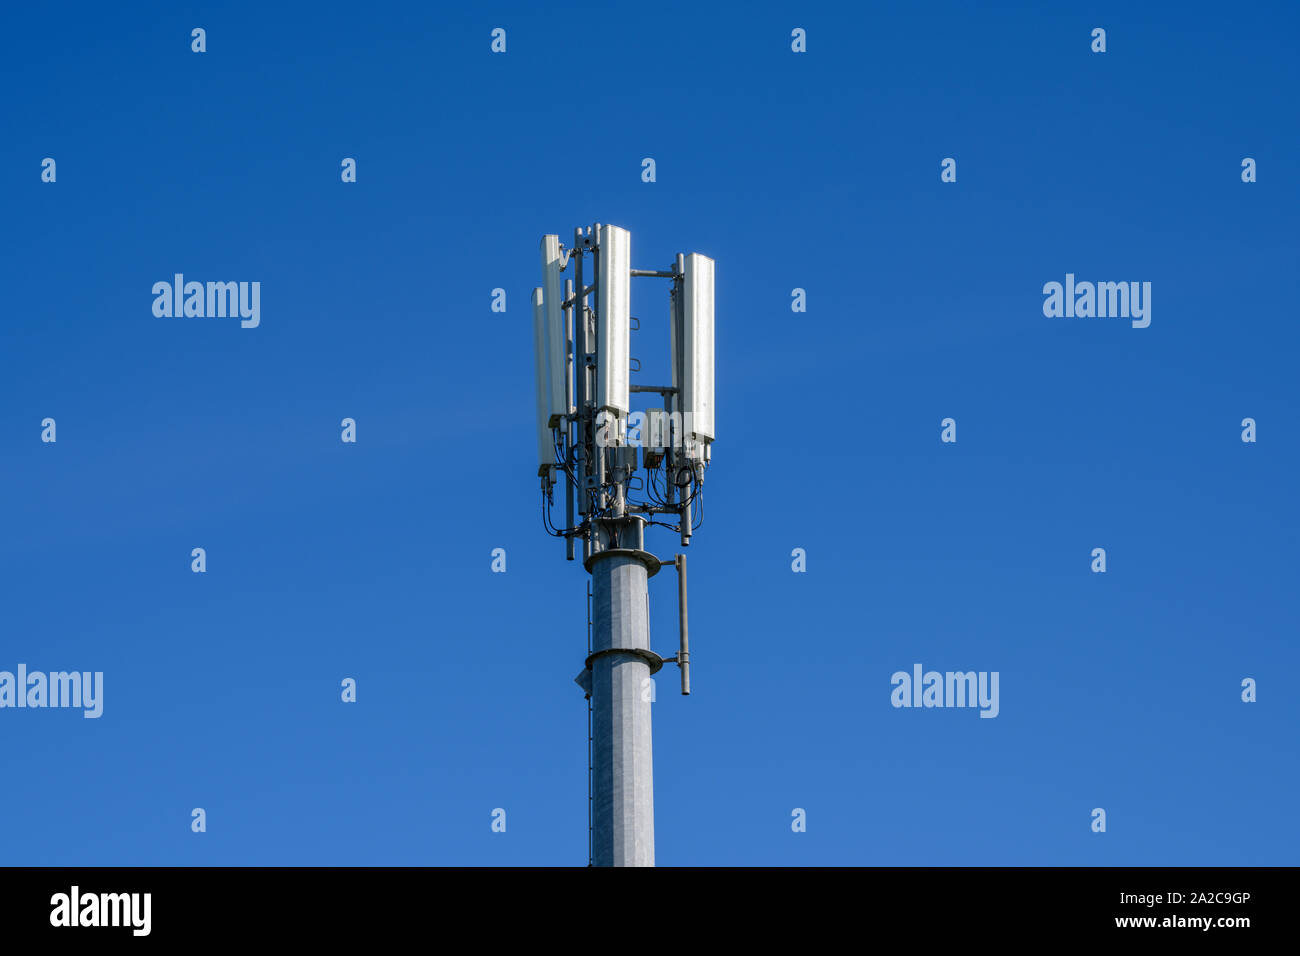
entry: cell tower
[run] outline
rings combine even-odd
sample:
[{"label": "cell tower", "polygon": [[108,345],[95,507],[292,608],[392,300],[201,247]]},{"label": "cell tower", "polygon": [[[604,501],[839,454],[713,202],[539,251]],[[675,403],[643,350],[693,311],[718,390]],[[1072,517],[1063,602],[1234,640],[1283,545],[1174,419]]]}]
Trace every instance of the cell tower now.
[{"label": "cell tower", "polygon": [[[533,291],[538,453],[544,523],[549,533],[565,539],[566,559],[574,560],[579,544],[590,581],[590,648],[578,682],[589,700],[591,863],[597,866],[654,866],[654,828],[651,724],[652,676],[667,662],[679,665],[682,695],[690,694],[685,554],[664,562],[645,549],[646,526],[664,526],[679,534],[683,549],[702,520],[702,487],[714,434],[714,260],[699,254],[677,255],[669,271],[632,269],[629,231],[600,223],[575,230],[573,248],[564,250],[557,235],[545,235],[540,243],[543,286]],[[631,332],[642,327],[629,308],[632,278],[671,279],[668,316],[671,380],[670,385],[632,385],[629,376],[641,366],[630,354]],[[668,565],[677,570],[681,641],[676,656],[664,659],[649,648],[648,579]],[[565,519],[561,528],[552,521],[556,483],[562,473]],[[658,396],[662,406],[632,412],[630,397],[635,392]]]}]

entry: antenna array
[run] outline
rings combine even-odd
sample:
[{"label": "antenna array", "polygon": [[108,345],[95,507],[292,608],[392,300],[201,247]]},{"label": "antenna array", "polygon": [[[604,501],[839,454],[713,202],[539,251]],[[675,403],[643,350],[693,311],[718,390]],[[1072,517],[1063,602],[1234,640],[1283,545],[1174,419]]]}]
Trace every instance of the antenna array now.
[{"label": "antenna array", "polygon": [[[703,520],[703,483],[714,437],[714,260],[696,253],[678,254],[669,270],[638,270],[631,267],[631,235],[625,228],[598,224],[575,230],[572,248],[564,249],[557,234],[541,238],[542,285],[533,291],[536,392],[537,470],[541,486],[543,521],[548,533],[565,539],[566,559],[574,560],[580,542],[585,567],[591,574],[591,642],[583,670],[576,679],[591,703],[591,855],[594,865],[654,865],[652,764],[650,738],[651,676],[669,661],[680,666],[682,695],[690,694],[685,554],[664,562],[644,549],[647,526],[670,527],[685,548]],[[641,364],[630,355],[631,333],[642,325],[631,313],[632,278],[670,279],[668,319],[671,383],[666,385],[632,384],[631,375]],[[668,565],[678,570],[680,648],[673,658],[660,657],[648,648],[648,579]],[[631,408],[633,394],[657,395],[659,403],[642,411]],[[555,491],[563,478],[563,524],[554,522]]]}]

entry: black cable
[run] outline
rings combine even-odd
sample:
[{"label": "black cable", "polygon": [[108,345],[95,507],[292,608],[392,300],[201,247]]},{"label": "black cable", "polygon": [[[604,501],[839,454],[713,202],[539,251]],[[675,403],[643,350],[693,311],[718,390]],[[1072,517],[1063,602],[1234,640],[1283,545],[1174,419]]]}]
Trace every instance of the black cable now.
[{"label": "black cable", "polygon": [[648,473],[649,481],[645,489],[647,496],[652,500],[654,504],[660,507],[667,507],[666,496],[660,493],[658,489],[658,481],[659,465],[652,469],[648,469]]},{"label": "black cable", "polygon": [[565,533],[555,529],[550,519],[548,504],[548,495],[546,490],[542,488],[541,497],[542,515],[544,528],[550,536],[563,537]]}]

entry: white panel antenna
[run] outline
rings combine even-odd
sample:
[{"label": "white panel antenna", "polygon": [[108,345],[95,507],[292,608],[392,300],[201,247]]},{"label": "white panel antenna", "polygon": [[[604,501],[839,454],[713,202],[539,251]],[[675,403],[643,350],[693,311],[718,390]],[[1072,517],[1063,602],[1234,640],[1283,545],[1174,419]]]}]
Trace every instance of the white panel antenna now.
[{"label": "white panel antenna", "polygon": [[596,409],[610,409],[625,418],[629,410],[630,342],[630,293],[631,277],[630,234],[626,229],[606,224],[599,230],[598,281],[597,298],[598,340]]},{"label": "white panel antenna", "polygon": [[714,259],[692,252],[685,257],[682,312],[683,332],[682,407],[684,424],[688,437],[707,443],[714,440]]},{"label": "white panel antenna", "polygon": [[553,480],[555,449],[553,434],[550,427],[547,388],[546,330],[542,288],[535,288],[532,295],[535,350],[536,396],[536,424],[538,448],[538,476]]},{"label": "white panel antenna", "polygon": [[549,428],[559,427],[563,419],[570,411],[568,396],[567,365],[568,342],[563,307],[559,235],[546,235],[541,240],[540,247],[543,276],[542,299],[544,311],[546,397]]}]

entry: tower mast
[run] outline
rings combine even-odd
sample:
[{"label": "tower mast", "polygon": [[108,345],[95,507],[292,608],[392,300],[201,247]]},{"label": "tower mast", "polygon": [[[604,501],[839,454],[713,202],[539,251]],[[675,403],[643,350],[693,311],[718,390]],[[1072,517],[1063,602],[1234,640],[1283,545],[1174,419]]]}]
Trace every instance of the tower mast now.
[{"label": "tower mast", "polygon": [[[538,470],[547,532],[566,540],[566,558],[574,561],[580,544],[584,566],[591,576],[591,648],[576,681],[588,696],[591,712],[591,864],[599,866],[653,866],[655,861],[651,705],[654,699],[653,675],[668,661],[680,667],[682,695],[690,694],[686,612],[685,555],[663,562],[645,548],[648,526],[669,526],[687,547],[702,512],[702,485],[713,439],[713,260],[700,254],[678,255],[670,270],[634,270],[630,264],[630,235],[624,228],[599,224],[575,230],[573,248],[564,250],[555,234],[541,240],[543,284],[533,292],[537,387]],[[632,277],[671,279],[668,322],[672,377],[671,385],[631,385],[630,333],[641,324],[629,314]],[[663,659],[649,647],[648,582],[662,567],[675,567],[679,578],[680,647],[675,657]],[[556,528],[551,516],[559,475],[564,476],[564,523]],[[633,412],[629,397],[642,393],[662,396],[663,406]]]}]

